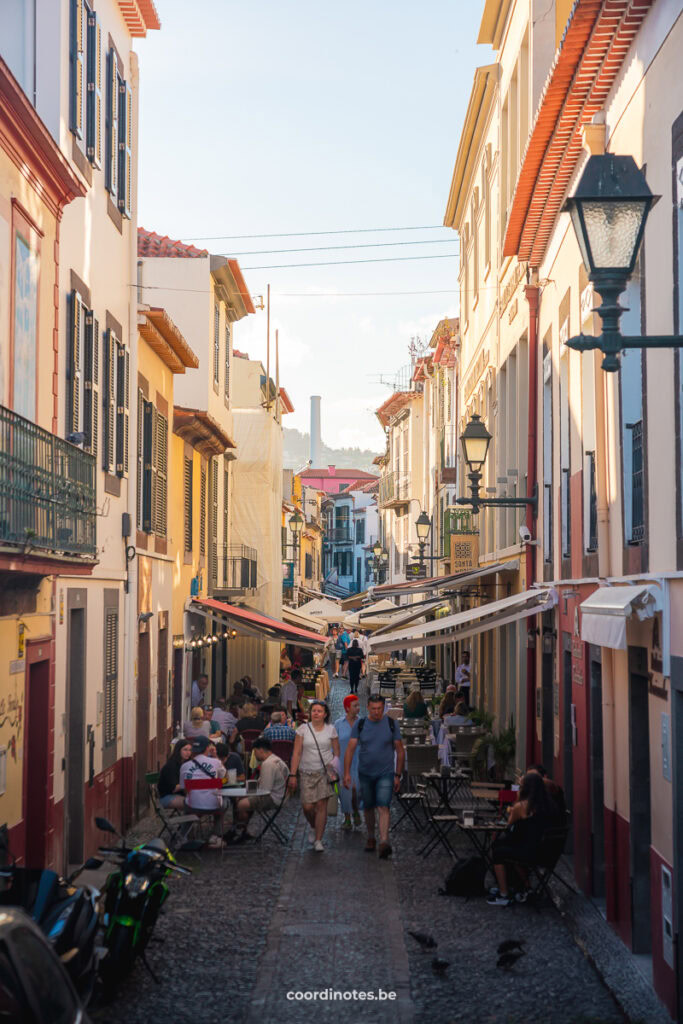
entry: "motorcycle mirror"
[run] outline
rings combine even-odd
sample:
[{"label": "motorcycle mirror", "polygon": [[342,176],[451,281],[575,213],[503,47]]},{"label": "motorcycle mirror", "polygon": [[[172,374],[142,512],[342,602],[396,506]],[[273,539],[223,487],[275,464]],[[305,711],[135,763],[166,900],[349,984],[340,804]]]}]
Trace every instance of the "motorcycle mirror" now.
[{"label": "motorcycle mirror", "polygon": [[95,817],[95,823],[98,828],[103,831],[115,834],[117,834],[117,832],[113,825],[106,819],[101,817]]}]

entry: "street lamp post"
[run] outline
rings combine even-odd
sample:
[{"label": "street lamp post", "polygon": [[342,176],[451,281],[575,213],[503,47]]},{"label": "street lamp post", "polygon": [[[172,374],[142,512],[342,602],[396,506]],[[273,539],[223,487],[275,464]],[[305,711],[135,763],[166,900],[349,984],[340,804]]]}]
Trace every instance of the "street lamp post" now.
[{"label": "street lamp post", "polygon": [[422,510],[415,523],[415,527],[419,546],[419,560],[420,570],[424,567],[425,560],[424,551],[431,528],[432,524],[430,517]]},{"label": "street lamp post", "polygon": [[380,573],[382,566],[388,559],[388,554],[383,548],[378,538],[372,548],[373,556],[373,572],[377,585],[381,582],[380,577]]},{"label": "street lamp post", "polygon": [[289,526],[293,536],[293,558],[295,569],[297,568],[297,561],[299,537],[303,528],[304,523],[304,519],[299,510],[298,510],[290,517]]},{"label": "street lamp post", "polygon": [[468,469],[468,478],[470,482],[470,497],[461,497],[456,499],[457,504],[471,507],[474,515],[478,514],[480,507],[501,507],[505,508],[516,507],[522,508],[530,506],[535,519],[537,514],[538,496],[537,485],[534,485],[533,496],[514,498],[484,498],[480,497],[481,470],[485,462],[492,437],[477,414],[473,414],[460,438],[464,456]]},{"label": "street lamp post", "polygon": [[679,348],[683,346],[683,335],[623,336],[620,329],[620,318],[624,309],[618,300],[633,273],[649,212],[660,197],[652,194],[642,173],[631,156],[603,154],[590,156],[573,196],[568,198],[563,208],[570,215],[586,270],[603,303],[596,309],[602,320],[602,334],[594,336],[581,335],[568,339],[567,346],[580,352],[598,348],[603,354],[602,370],[615,373],[620,367],[620,351],[630,348]]}]

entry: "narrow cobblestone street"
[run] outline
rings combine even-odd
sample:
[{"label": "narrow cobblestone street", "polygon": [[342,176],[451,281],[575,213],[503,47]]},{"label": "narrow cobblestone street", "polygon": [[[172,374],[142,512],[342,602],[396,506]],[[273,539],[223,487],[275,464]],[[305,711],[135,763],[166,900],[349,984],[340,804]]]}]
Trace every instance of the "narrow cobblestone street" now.
[{"label": "narrow cobblestone street", "polygon": [[[94,1013],[95,1020],[109,1024],[217,1022],[336,1020],[342,1022],[418,1021],[583,1024],[626,1020],[588,959],[576,945],[554,906],[498,908],[479,900],[467,902],[437,895],[449,866],[448,857],[435,853],[426,861],[417,856],[417,836],[407,826],[395,834],[393,861],[385,862],[363,852],[364,832],[343,833],[340,818],[328,824],[325,854],[315,854],[309,846],[297,799],[284,812],[291,843],[286,850],[273,841],[226,851],[223,857],[205,852],[192,877],[173,882],[167,913],[161,920],[148,958],[162,984],[156,986],[141,963],[114,1003]],[[334,1001],[288,998],[288,993],[329,990],[393,993],[391,1001]],[[437,954],[451,964],[442,978],[432,973],[431,960],[407,934],[408,930],[428,932],[438,941]],[[524,940],[526,953],[508,975],[496,967],[498,943],[511,938]],[[336,682],[331,697],[334,718],[347,686]],[[148,818],[136,834],[143,835],[152,825]]]}]

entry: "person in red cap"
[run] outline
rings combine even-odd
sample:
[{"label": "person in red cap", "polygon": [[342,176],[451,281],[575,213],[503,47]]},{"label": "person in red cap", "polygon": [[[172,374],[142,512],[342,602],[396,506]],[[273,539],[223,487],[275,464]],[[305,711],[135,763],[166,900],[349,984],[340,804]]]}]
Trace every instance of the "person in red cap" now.
[{"label": "person in red cap", "polygon": [[[351,787],[347,788],[340,782],[340,798],[344,819],[341,828],[349,832],[354,826],[359,827],[362,823],[359,808],[358,757],[356,752],[351,765]],[[339,737],[340,751],[340,762],[343,766],[346,747],[354,724],[358,717],[360,707],[357,693],[350,693],[344,698],[343,703],[345,714],[334,723]],[[353,826],[351,819],[353,812]]]}]

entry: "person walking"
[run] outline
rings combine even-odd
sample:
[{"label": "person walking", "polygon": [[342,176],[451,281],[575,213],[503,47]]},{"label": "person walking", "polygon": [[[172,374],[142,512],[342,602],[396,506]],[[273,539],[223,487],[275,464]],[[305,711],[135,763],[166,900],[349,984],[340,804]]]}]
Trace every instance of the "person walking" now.
[{"label": "person walking", "polygon": [[304,814],[310,826],[309,841],[317,852],[324,852],[322,839],[327,819],[327,802],[331,792],[332,783],[338,779],[338,770],[333,763],[336,757],[338,765],[340,754],[339,740],[335,727],[329,724],[330,712],[326,702],[315,700],[310,703],[310,721],[300,726],[295,740],[288,783],[291,792],[297,788],[297,771],[301,788],[300,796]]},{"label": "person walking", "polygon": [[354,639],[351,644],[347,652],[347,658],[350,689],[351,694],[357,693],[360,676],[364,661],[364,657],[362,649],[359,644],[358,640]]},{"label": "person walking", "polygon": [[375,831],[375,807],[379,818],[379,857],[386,860],[392,851],[389,841],[390,805],[393,793],[399,791],[405,758],[405,751],[397,722],[385,714],[385,698],[378,694],[369,696],[367,704],[368,717],[359,719],[353,726],[345,752],[343,784],[349,789],[351,785],[351,766],[357,746],[359,750],[358,768],[361,796],[368,835],[365,850],[372,853],[376,848]]},{"label": "person walking", "polygon": [[341,642],[340,661],[340,669],[339,669],[341,678],[347,678],[348,674],[345,670],[348,664],[347,659],[347,654],[351,638],[345,626],[339,637]]},{"label": "person walking", "polygon": [[462,655],[462,660],[456,669],[455,681],[457,686],[464,692],[467,705],[471,707],[470,700],[471,677],[470,656],[470,652],[465,650]]},{"label": "person walking", "polygon": [[[351,788],[341,785],[340,792],[340,801],[344,817],[341,829],[348,830],[361,825],[361,820],[359,809],[358,755],[356,750],[351,763]],[[358,718],[360,707],[358,697],[354,692],[344,698],[343,703],[345,714],[335,721],[334,726],[339,737],[340,753],[341,762],[344,763],[346,750],[353,726]],[[353,812],[353,826],[351,819]]]}]

